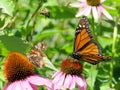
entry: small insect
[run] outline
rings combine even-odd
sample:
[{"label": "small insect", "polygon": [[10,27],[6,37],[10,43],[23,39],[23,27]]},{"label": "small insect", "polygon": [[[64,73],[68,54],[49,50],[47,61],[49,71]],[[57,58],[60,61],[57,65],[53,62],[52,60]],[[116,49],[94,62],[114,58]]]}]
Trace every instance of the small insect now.
[{"label": "small insect", "polygon": [[46,17],[50,18],[50,12],[48,10],[44,9],[43,8],[40,12],[40,14],[44,15]]},{"label": "small insect", "polygon": [[27,56],[30,61],[31,62],[36,66],[40,68],[42,68],[45,64],[44,60],[43,62],[43,57],[45,57],[45,56],[42,51],[44,51],[46,48],[46,43],[45,42],[41,42],[41,43],[36,44],[30,52],[30,53],[27,54]]},{"label": "small insect", "polygon": [[104,60],[110,59],[110,57],[108,56],[102,56],[102,53],[100,47],[96,41],[92,38],[92,35],[89,28],[89,24],[87,19],[84,15],[81,20],[80,20],[76,30],[74,44],[74,49],[72,54],[71,55],[73,58],[78,60],[81,59],[87,62],[92,64],[96,64]]}]

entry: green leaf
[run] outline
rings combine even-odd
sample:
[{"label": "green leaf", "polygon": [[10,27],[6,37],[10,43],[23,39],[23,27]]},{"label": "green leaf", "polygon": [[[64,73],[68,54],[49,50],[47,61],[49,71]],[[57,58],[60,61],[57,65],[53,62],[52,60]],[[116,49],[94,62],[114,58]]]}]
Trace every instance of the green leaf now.
[{"label": "green leaf", "polygon": [[120,90],[120,80],[119,82],[115,84],[115,90]]},{"label": "green leaf", "polygon": [[2,28],[3,27],[5,23],[5,19],[2,20],[0,17],[0,28]]},{"label": "green leaf", "polygon": [[71,18],[75,18],[75,15],[77,11],[77,9],[69,7],[61,6],[50,6],[46,7],[49,9],[51,15],[50,18],[59,19]]},{"label": "green leaf", "polygon": [[12,0],[0,0],[0,3],[1,13],[8,14],[6,15],[12,16],[13,15],[14,5]]},{"label": "green leaf", "polygon": [[73,44],[72,43],[70,44],[66,44],[61,48],[64,50],[68,53],[71,53],[73,50]]},{"label": "green leaf", "polygon": [[93,90],[97,76],[98,72],[98,70],[96,70],[96,66],[92,66],[90,70],[89,71],[89,77],[87,78],[87,82],[91,89],[92,90]]},{"label": "green leaf", "polygon": [[46,67],[51,69],[55,71],[58,71],[55,67],[46,56],[45,58],[44,56],[43,60],[45,61],[45,65]]},{"label": "green leaf", "polygon": [[25,42],[18,38],[14,36],[10,36],[2,35],[4,36],[0,36],[0,46],[2,46],[0,49],[1,50],[1,54],[4,56],[5,56],[10,52],[15,52],[13,51],[18,52],[25,54],[29,46],[29,45],[25,43]]},{"label": "green leaf", "polygon": [[0,0],[0,30],[4,29],[7,25],[7,24],[11,22],[11,17],[13,16],[14,6],[13,1],[9,0]]},{"label": "green leaf", "polygon": [[109,86],[109,83],[105,84],[107,83],[103,83],[100,88],[100,90],[113,90],[115,89],[111,89]]},{"label": "green leaf", "polygon": [[99,37],[98,38],[99,42],[102,47],[105,48],[107,46],[112,44],[113,40],[112,38],[102,37],[103,36]]},{"label": "green leaf", "polygon": [[57,33],[61,33],[65,31],[61,30],[59,30],[55,29],[57,30],[53,30],[49,29],[51,30],[47,30],[40,33],[36,36],[36,41],[38,41],[48,36],[51,36]]},{"label": "green leaf", "polygon": [[3,73],[4,72],[0,71],[0,80],[5,81],[5,79],[3,75]]}]

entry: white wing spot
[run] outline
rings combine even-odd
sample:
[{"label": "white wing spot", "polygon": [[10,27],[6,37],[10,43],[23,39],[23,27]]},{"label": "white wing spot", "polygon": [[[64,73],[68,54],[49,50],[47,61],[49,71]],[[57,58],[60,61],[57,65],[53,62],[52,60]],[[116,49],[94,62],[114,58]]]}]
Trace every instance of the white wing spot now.
[{"label": "white wing spot", "polygon": [[85,25],[81,26],[84,28],[85,28]]},{"label": "white wing spot", "polygon": [[81,28],[82,27],[79,23],[79,27]]}]

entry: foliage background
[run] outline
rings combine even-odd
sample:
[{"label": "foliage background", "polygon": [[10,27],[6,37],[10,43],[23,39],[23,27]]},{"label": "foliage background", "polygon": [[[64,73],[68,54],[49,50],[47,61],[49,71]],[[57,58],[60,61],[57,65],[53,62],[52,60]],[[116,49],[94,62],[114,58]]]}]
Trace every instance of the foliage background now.
[{"label": "foliage background", "polygon": [[[6,82],[7,82],[4,77],[3,74],[3,66],[5,58],[10,52],[15,51],[25,54],[29,52],[33,45],[39,42],[45,41],[47,44],[47,48],[45,52],[44,52],[50,60],[55,67],[59,69],[59,68],[61,61],[71,57],[69,56],[73,49],[74,35],[76,27],[80,18],[76,18],[75,15],[77,13],[78,9],[72,8],[68,5],[71,3],[76,2],[76,0],[25,0],[0,0],[0,54],[0,89],[2,89]],[[94,37],[100,45],[102,49],[103,55],[107,55],[112,57],[112,59],[111,60],[106,62],[102,62],[96,66],[83,62],[84,66],[84,70],[83,74],[87,81],[88,85],[88,90],[107,90],[110,88],[114,90],[120,90],[120,29],[120,4],[119,0],[106,0],[104,4],[112,7],[116,9],[114,10],[108,10],[108,12],[112,15],[113,19],[112,21],[108,20],[107,20],[103,17],[101,21],[102,21],[100,25],[99,26],[98,21],[95,21],[95,31],[92,31],[91,22],[90,23],[90,27],[92,34],[93,32]],[[41,69],[35,68],[36,72],[47,77],[51,78],[52,75],[55,71],[46,67],[45,67]],[[44,10],[50,12],[50,18],[40,14],[41,10]],[[89,21],[91,21],[91,17],[89,15]],[[40,88],[40,90],[45,88],[38,87]]]}]

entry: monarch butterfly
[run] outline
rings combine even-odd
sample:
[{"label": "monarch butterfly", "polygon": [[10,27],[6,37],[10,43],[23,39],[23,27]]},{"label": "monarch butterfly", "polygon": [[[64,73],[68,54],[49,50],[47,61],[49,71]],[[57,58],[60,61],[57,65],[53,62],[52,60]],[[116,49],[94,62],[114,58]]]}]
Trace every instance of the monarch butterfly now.
[{"label": "monarch butterfly", "polygon": [[83,16],[81,20],[80,20],[78,25],[76,29],[75,35],[74,46],[74,50],[72,54],[71,53],[72,58],[77,59],[77,60],[81,59],[87,62],[93,64],[95,64],[100,63],[98,62],[111,58],[108,56],[102,56],[101,50],[98,44],[93,38],[89,28],[89,24],[87,19],[86,16]]}]

